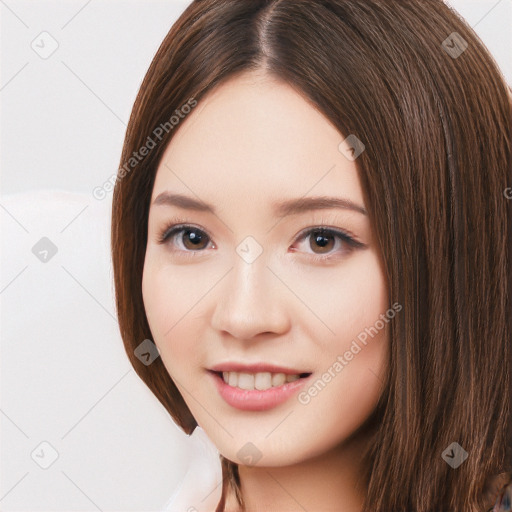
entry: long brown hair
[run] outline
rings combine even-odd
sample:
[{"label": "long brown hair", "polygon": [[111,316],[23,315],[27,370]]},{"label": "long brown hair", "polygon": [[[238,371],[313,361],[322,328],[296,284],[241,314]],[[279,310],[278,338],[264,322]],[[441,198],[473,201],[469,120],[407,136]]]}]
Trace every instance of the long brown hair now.
[{"label": "long brown hair", "polygon": [[[133,368],[184,431],[190,434],[197,424],[159,357],[147,367],[133,353],[145,338],[152,338],[144,309],[141,286],[147,235],[148,211],[156,171],[165,148],[180,125],[166,131],[147,155],[129,169],[125,164],[174,113],[192,100],[197,102],[225,80],[241,72],[263,69],[294,87],[338,129],[343,138],[353,133],[366,147],[356,161],[368,213],[382,256],[389,285],[389,300],[404,307],[390,325],[390,353],[388,381],[374,416],[379,420],[367,456],[365,512],[397,512],[482,511],[490,506],[483,499],[486,482],[492,475],[512,471],[512,202],[505,193],[512,185],[511,142],[511,106],[507,84],[492,56],[471,28],[441,0],[197,0],[191,3],[164,39],[142,83],[128,125],[112,204],[112,254],[117,311],[122,338]],[[244,508],[237,464],[221,456],[224,480],[218,512],[224,510],[227,493],[233,491]],[[443,460],[442,453],[455,441],[469,454],[467,460],[455,470]]]}]

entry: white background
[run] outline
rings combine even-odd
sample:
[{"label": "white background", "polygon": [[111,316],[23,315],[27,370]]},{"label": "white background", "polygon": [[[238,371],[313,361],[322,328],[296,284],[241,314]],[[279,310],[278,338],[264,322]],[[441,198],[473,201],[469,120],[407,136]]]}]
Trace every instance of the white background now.
[{"label": "white background", "polygon": [[[0,0],[2,57],[0,83],[1,127],[1,176],[2,270],[0,279],[1,319],[1,403],[0,506],[3,511],[26,510],[158,510],[184,475],[192,445],[130,367],[120,339],[115,318],[109,256],[109,223],[111,193],[102,202],[93,198],[92,190],[116,173],[128,118],[140,84],[158,46],[188,2],[173,0],[138,0],[24,1]],[[512,0],[451,1],[452,5],[468,20],[498,61],[508,82],[512,84]],[[59,43],[56,53],[43,60],[30,46],[45,30]],[[58,452],[58,459],[47,469],[42,469],[30,455],[45,440]],[[30,249],[44,236],[57,246],[57,254],[45,264],[38,260]],[[48,457],[52,450],[42,449]]]}]

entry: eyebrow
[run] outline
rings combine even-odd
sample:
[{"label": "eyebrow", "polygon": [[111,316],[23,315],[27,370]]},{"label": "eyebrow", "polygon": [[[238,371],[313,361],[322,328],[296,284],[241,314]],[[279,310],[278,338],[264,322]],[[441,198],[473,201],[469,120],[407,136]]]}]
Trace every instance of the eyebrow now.
[{"label": "eyebrow", "polygon": [[[327,209],[335,208],[352,210],[367,216],[367,211],[364,207],[359,205],[348,199],[344,198],[321,196],[316,197],[305,197],[286,200],[278,204],[274,203],[273,208],[275,215],[282,217],[306,212],[314,210]],[[217,215],[216,208],[207,203],[195,199],[186,195],[167,192],[163,192],[156,197],[152,204],[156,206],[175,206],[184,209],[210,213]]]}]

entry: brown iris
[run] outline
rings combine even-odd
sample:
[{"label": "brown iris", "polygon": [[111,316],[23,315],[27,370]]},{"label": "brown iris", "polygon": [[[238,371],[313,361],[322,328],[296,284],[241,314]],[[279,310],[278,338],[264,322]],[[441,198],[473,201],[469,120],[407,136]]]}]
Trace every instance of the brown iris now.
[{"label": "brown iris", "polygon": [[[310,236],[310,240],[314,240],[314,243],[321,249],[320,254],[326,253],[331,251],[335,242],[334,239],[334,235],[326,234],[324,230],[316,230],[311,232]],[[310,243],[311,248],[314,249],[311,241]]]},{"label": "brown iris", "polygon": [[[206,247],[208,240],[208,236],[204,234],[197,230],[193,229],[183,229],[183,245],[188,249],[194,250],[195,249],[202,249]],[[206,244],[204,247],[200,245],[205,242],[206,240]]]}]

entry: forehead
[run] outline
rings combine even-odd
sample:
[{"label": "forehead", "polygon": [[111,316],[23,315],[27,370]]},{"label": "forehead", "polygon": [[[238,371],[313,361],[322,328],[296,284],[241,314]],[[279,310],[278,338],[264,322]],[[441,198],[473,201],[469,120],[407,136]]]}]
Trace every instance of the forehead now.
[{"label": "forehead", "polygon": [[160,193],[167,190],[196,196],[223,209],[231,204],[236,211],[255,203],[262,207],[280,200],[308,195],[338,195],[363,205],[363,198],[356,166],[339,151],[338,146],[344,138],[336,129],[310,102],[288,85],[271,77],[255,73],[247,73],[232,79],[218,87],[202,100],[183,121],[166,149],[157,172],[152,200]]}]

